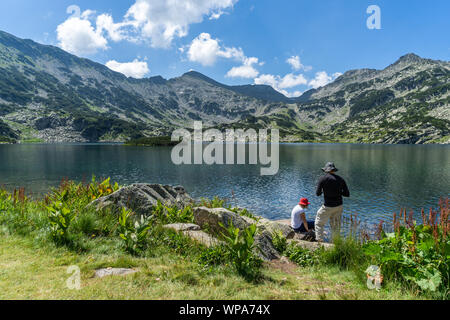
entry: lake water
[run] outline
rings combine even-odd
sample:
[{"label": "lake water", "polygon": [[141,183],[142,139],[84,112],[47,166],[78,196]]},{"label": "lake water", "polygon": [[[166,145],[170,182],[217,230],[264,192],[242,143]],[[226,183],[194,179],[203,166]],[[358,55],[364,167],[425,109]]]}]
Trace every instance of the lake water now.
[{"label": "lake water", "polygon": [[[357,214],[365,223],[374,225],[381,220],[391,221],[393,213],[399,211],[401,207],[418,211],[422,208],[436,207],[439,199],[450,195],[450,146],[436,145],[365,145],[343,144],[280,144],[280,172],[274,176],[260,176],[260,166],[248,165],[174,165],[171,161],[171,148],[134,147],[119,145],[79,144],[33,145],[0,145],[0,184],[10,190],[16,187],[25,187],[27,192],[39,196],[48,191],[50,187],[58,185],[62,178],[89,181],[93,173],[98,177],[110,177],[121,184],[138,182],[183,185],[192,197],[209,197],[217,196],[230,199],[231,203],[249,209],[255,213],[273,219],[287,219],[300,197],[308,197],[311,203],[308,217],[313,218],[323,199],[315,196],[315,185],[322,173],[321,169],[327,161],[334,161],[339,170],[338,174],[345,178],[350,189],[351,198],[345,200],[345,214]],[[232,191],[235,197],[231,199]]]}]

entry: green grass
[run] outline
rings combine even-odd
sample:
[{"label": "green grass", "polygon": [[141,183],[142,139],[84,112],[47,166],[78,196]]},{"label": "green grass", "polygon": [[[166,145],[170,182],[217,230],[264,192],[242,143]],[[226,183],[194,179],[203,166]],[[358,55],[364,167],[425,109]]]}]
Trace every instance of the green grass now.
[{"label": "green grass", "polygon": [[[258,300],[263,299],[291,299],[295,300],[312,299],[418,299],[416,295],[394,287],[383,288],[380,292],[368,289],[356,280],[352,272],[342,272],[339,268],[309,267],[303,268],[295,267],[287,272],[268,264],[263,267],[264,280],[258,283],[249,283],[229,269],[202,270],[191,258],[168,252],[161,252],[151,257],[134,257],[114,248],[117,244],[96,240],[97,248],[90,252],[80,254],[61,247],[43,245],[33,238],[2,234],[0,244],[0,299],[172,299],[238,299]],[[139,270],[137,273],[125,276],[113,276],[102,278],[93,278],[95,269],[105,267],[127,267]],[[81,270],[81,290],[69,290],[65,283],[71,275],[66,273],[68,266],[77,265]]]},{"label": "green grass", "polygon": [[[327,263],[316,264],[313,260],[297,264],[287,261],[264,262],[256,278],[246,278],[237,272],[223,247],[207,248],[182,234],[163,228],[164,220],[160,220],[156,214],[146,237],[142,240],[139,252],[128,252],[120,235],[119,215],[107,210],[99,211],[85,206],[92,200],[111,193],[120,187],[116,184],[111,184],[109,179],[97,183],[94,178],[90,184],[84,185],[66,181],[43,200],[26,199],[22,189],[12,194],[0,190],[0,299],[207,299],[246,299],[251,300],[272,299],[423,299],[427,297],[406,289],[395,282],[388,283],[379,291],[368,289],[360,274],[353,272],[350,267],[357,252],[352,245],[344,246],[337,252],[331,252]],[[122,267],[137,269],[137,273],[125,276],[111,276],[100,279],[93,276],[97,268]],[[81,269],[81,290],[69,290],[65,282],[70,276],[67,271],[73,264]],[[187,219],[191,214],[173,211],[172,219]],[[61,226],[52,218],[55,213],[58,218],[75,217]],[[220,201],[216,198],[209,205],[218,205]],[[159,210],[172,210],[165,207]],[[344,254],[344,260],[338,253]]]}]

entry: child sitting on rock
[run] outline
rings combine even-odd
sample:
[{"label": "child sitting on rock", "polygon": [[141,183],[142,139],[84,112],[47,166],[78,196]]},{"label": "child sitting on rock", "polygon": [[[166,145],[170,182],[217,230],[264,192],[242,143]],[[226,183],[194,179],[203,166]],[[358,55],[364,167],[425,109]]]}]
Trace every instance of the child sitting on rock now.
[{"label": "child sitting on rock", "polygon": [[307,221],[306,219],[305,212],[309,205],[310,204],[307,198],[301,198],[299,204],[294,207],[291,214],[291,226],[296,233],[300,233],[304,234],[305,233],[309,235],[314,235],[314,231],[315,223],[314,221]]}]

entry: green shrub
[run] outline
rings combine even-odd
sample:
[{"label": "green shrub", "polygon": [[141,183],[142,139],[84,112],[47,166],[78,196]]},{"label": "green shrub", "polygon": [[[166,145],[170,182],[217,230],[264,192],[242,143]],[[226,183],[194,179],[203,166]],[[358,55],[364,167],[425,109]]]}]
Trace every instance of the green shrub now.
[{"label": "green shrub", "polygon": [[283,235],[283,234],[279,229],[272,234],[272,242],[276,250],[282,254],[284,254],[287,248],[287,240]]},{"label": "green shrub", "polygon": [[164,206],[158,199],[157,204],[154,208],[152,213],[156,220],[162,224],[185,223],[193,223],[194,219],[194,216],[192,208],[193,207],[187,206],[180,210],[177,206]]},{"label": "green shrub", "polygon": [[248,209],[232,208],[231,205],[228,209],[233,212],[239,215],[243,216],[256,220],[260,219],[259,218],[247,210]]},{"label": "green shrub", "polygon": [[260,274],[260,269],[262,265],[261,259],[256,256],[253,251],[255,248],[255,236],[257,229],[254,224],[241,231],[239,228],[235,228],[232,224],[227,228],[222,224],[219,225],[227,231],[222,234],[229,252],[229,257],[233,265],[238,273],[248,279],[256,279]]},{"label": "green shrub", "polygon": [[367,260],[367,259],[362,249],[362,245],[352,237],[344,238],[340,237],[336,237],[333,241],[334,245],[333,249],[324,251],[322,255],[324,263],[328,264],[335,265],[342,269],[360,272],[361,268],[368,267],[364,264]]},{"label": "green shrub", "polygon": [[71,231],[72,230],[75,232],[80,232],[86,235],[94,235],[98,233],[98,229],[100,228],[99,224],[101,223],[95,213],[90,212],[86,212],[84,213],[79,215],[72,225]]},{"label": "green shrub", "polygon": [[121,239],[123,239],[126,250],[132,254],[138,255],[142,253],[145,249],[147,245],[147,238],[148,232],[151,226],[151,219],[143,216],[138,220],[133,223],[131,218],[132,212],[124,208],[123,209],[119,216],[119,234]]},{"label": "green shrub", "polygon": [[220,198],[216,196],[211,200],[210,200],[202,198],[200,204],[200,206],[203,206],[209,208],[224,208],[226,201],[227,200],[221,199]]},{"label": "green shrub", "polygon": [[164,229],[160,234],[163,237],[159,239],[159,245],[165,249],[169,248],[174,252],[183,256],[188,257],[193,257],[195,256],[204,249],[203,246],[199,246],[196,242],[182,233],[171,230]]},{"label": "green shrub", "polygon": [[287,244],[284,254],[287,257],[292,261],[297,264],[304,267],[319,264],[321,263],[321,254],[324,252],[321,250],[313,251],[303,248],[299,246],[294,243],[292,243],[288,245]]},{"label": "green shrub", "polygon": [[431,227],[427,226],[415,226],[412,230],[401,226],[396,233],[383,234],[381,240],[376,242],[370,242],[364,245],[364,249],[365,253],[371,256],[374,263],[380,266],[383,276],[388,280],[395,280],[407,283],[414,283],[424,292],[448,291],[449,284],[450,256],[450,239],[447,239],[437,244],[433,238],[433,231]]},{"label": "green shrub", "polygon": [[228,251],[227,247],[224,245],[218,245],[206,249],[201,252],[197,259],[198,264],[203,267],[206,268],[210,268],[214,266],[217,266],[222,265],[227,263]]},{"label": "green shrub", "polygon": [[193,223],[194,219],[193,209],[189,206],[188,206],[183,209],[178,209],[178,207],[174,206],[172,207],[165,207],[166,211],[166,222],[170,224],[171,223]]},{"label": "green shrub", "polygon": [[67,191],[63,191],[60,195],[57,195],[56,199],[52,200],[50,204],[47,206],[48,214],[48,218],[50,225],[52,237],[56,240],[61,240],[67,237],[67,231],[71,223],[75,218],[76,216],[73,210],[70,209],[67,204],[68,197],[69,195]]},{"label": "green shrub", "polygon": [[153,212],[152,213],[156,220],[160,221],[163,223],[164,223],[166,219],[165,211],[165,207],[164,206],[159,199],[158,201],[157,199],[157,205],[153,208]]}]

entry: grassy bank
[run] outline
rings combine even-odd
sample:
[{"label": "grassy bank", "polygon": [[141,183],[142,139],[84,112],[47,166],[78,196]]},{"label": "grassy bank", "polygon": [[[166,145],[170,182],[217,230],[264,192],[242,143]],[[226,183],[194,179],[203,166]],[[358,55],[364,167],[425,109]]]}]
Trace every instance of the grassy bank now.
[{"label": "grassy bank", "polygon": [[[237,246],[227,245],[208,248],[179,233],[162,227],[165,223],[192,222],[192,211],[189,207],[182,210],[160,205],[155,209],[152,220],[140,220],[131,212],[124,210],[119,214],[105,210],[98,212],[86,205],[93,200],[113,192],[120,187],[107,181],[100,182],[93,181],[87,185],[66,181],[42,200],[32,200],[27,198],[23,189],[10,193],[0,190],[0,299],[341,299],[445,299],[446,295],[428,292],[413,283],[406,283],[394,278],[386,279],[380,291],[368,289],[365,276],[356,265],[369,263],[368,255],[364,254],[360,245],[347,242],[338,243],[334,252],[318,251],[314,253],[287,244],[274,234],[274,243],[288,259],[258,264],[251,252],[251,241],[237,234]],[[139,272],[126,276],[93,277],[96,269],[108,267],[133,268]],[[69,266],[79,266],[81,273],[81,290],[69,290],[65,282],[71,276],[67,272]],[[202,205],[214,207],[225,205],[220,199],[203,200]],[[234,254],[239,251],[246,254],[248,260],[240,261]],[[242,266],[248,266],[244,273]]]},{"label": "grassy bank", "polygon": [[[228,268],[215,268],[205,271],[192,257],[184,256],[172,250],[166,251],[162,250],[156,255],[137,257],[122,252],[118,243],[91,240],[93,247],[89,252],[81,253],[61,247],[45,244],[36,239],[2,234],[0,244],[1,267],[0,288],[0,299],[189,299],[248,299],[252,300],[267,299],[292,299],[296,300],[321,299],[423,299],[413,293],[394,286],[386,287],[380,292],[370,290],[358,281],[352,272],[341,271],[337,268],[301,267],[292,264],[288,265],[265,264],[262,271],[265,280],[256,283],[248,282]],[[132,275],[101,278],[93,278],[95,268],[114,267],[134,268],[140,271]],[[65,283],[70,276],[66,271],[71,264],[81,267],[81,290],[69,290]]]}]

